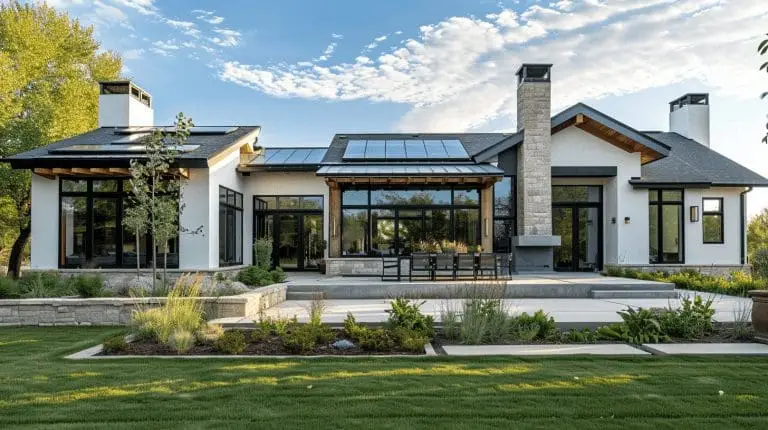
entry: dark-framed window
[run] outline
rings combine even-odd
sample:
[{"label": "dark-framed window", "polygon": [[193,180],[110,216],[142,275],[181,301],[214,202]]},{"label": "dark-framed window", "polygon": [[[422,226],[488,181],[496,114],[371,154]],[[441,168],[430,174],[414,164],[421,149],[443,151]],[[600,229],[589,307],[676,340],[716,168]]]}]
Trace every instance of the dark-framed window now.
[{"label": "dark-framed window", "polygon": [[704,244],[724,244],[724,198],[703,198],[702,203],[702,217],[703,239]]},{"label": "dark-framed window", "polygon": [[239,265],[243,264],[243,194],[222,186],[219,186],[219,266],[226,266]]},{"label": "dark-framed window", "polygon": [[321,195],[257,195],[253,197],[254,203],[254,239],[268,238],[273,240],[272,260],[274,264],[288,270],[301,270],[316,269],[320,261],[324,258],[326,249],[324,215],[323,211],[325,197]]},{"label": "dark-framed window", "polygon": [[493,192],[494,196],[494,203],[493,216],[494,222],[493,226],[494,248],[494,252],[511,252],[511,238],[516,235],[516,197],[515,190],[516,176],[504,176],[502,180],[495,183]]},{"label": "dark-framed window", "polygon": [[409,255],[421,241],[439,242],[446,241],[460,241],[471,247],[479,246],[481,242],[480,189],[476,187],[458,186],[423,187],[405,186],[401,187],[387,186],[357,186],[342,188],[340,254],[344,257],[371,257]]},{"label": "dark-framed window", "polygon": [[649,263],[654,264],[684,264],[684,232],[683,203],[684,191],[680,189],[649,189]]},{"label": "dark-framed window", "polygon": [[[86,178],[70,177],[59,180],[59,268],[134,268],[138,265],[145,268],[152,265],[151,234],[140,234],[137,246],[136,236],[122,225],[124,209],[130,206],[130,182],[125,178],[104,177]],[[158,246],[157,255],[159,264],[166,258],[168,267],[177,269],[179,260],[177,239],[169,240],[168,255],[163,255],[163,246]]]}]

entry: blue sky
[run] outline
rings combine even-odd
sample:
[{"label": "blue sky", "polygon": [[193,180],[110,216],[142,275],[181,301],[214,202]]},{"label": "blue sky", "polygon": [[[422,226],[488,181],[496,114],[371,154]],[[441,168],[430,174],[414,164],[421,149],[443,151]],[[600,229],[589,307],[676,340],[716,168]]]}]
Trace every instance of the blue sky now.
[{"label": "blue sky", "polygon": [[[200,125],[255,124],[263,126],[262,143],[268,146],[326,145],[335,132],[392,131],[494,131],[515,129],[515,75],[522,61],[553,63],[553,111],[558,111],[581,100],[641,130],[667,130],[669,101],[687,92],[711,92],[712,148],[768,177],[768,147],[760,144],[768,106],[758,95],[768,89],[768,74],[757,72],[760,60],[755,51],[765,27],[768,10],[757,0],[568,0],[535,1],[391,0],[386,2],[285,0],[277,1],[52,0],[47,2],[94,26],[104,48],[123,53],[126,75],[154,95],[157,122],[171,122],[176,112],[183,111]],[[768,192],[758,191],[750,197],[750,214],[768,205]]]}]

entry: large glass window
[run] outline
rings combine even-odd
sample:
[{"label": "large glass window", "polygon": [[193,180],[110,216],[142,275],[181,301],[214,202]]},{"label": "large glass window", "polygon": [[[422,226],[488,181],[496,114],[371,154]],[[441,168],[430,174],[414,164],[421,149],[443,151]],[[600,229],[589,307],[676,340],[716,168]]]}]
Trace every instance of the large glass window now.
[{"label": "large glass window", "polygon": [[702,204],[703,210],[702,214],[703,236],[703,242],[706,244],[720,244],[724,243],[724,221],[723,198],[704,198]]},{"label": "large glass window", "polygon": [[[123,267],[136,268],[138,258],[140,267],[147,267],[152,264],[151,235],[140,234],[138,245],[134,234],[122,225],[123,212],[130,204],[130,183],[127,179],[104,178],[82,179],[60,179],[60,225],[59,266],[69,268],[106,268]],[[168,267],[178,267],[178,242],[174,239],[169,242],[169,252],[167,258]],[[160,246],[158,250],[158,263],[162,262],[165,256]]]},{"label": "large glass window", "polygon": [[325,257],[326,248],[323,211],[324,203],[324,195],[283,195],[279,196],[254,196],[254,237],[271,239],[273,243],[272,260],[275,265],[288,270],[300,270],[317,268],[321,259]]},{"label": "large glass window", "polygon": [[219,186],[219,266],[225,266],[238,265],[243,264],[242,252],[243,244],[243,208],[242,206],[243,198],[242,194],[224,187]]},{"label": "large glass window", "polygon": [[471,248],[480,244],[480,225],[479,221],[480,193],[478,188],[448,187],[439,188],[392,187],[382,188],[351,188],[342,190],[342,223],[341,256],[384,256],[407,255],[422,248],[422,242],[438,243],[456,240],[464,243]]},{"label": "large glass window", "polygon": [[493,226],[494,242],[494,252],[511,252],[511,239],[516,233],[516,206],[514,190],[515,190],[515,177],[508,176],[499,181],[494,184],[494,222]]},{"label": "large glass window", "polygon": [[683,226],[683,194],[682,190],[649,190],[649,263],[683,263],[683,248],[682,244]]}]

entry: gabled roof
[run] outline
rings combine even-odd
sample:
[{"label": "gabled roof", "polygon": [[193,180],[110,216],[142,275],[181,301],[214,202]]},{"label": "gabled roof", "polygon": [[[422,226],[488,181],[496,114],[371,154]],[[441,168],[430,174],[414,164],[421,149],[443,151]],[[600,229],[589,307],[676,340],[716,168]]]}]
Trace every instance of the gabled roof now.
[{"label": "gabled roof", "polygon": [[[575,126],[629,152],[640,152],[643,164],[666,156],[669,152],[669,147],[663,143],[583,103],[578,103],[551,118],[552,135],[570,126]],[[492,146],[485,148],[476,155],[475,160],[479,162],[488,161],[496,157],[502,152],[523,142],[525,129],[511,135],[505,139]]]},{"label": "gabled roof", "polygon": [[633,178],[630,182],[637,187],[642,187],[666,185],[697,185],[705,187],[712,186],[768,186],[768,180],[760,175],[704,145],[676,133],[666,132],[646,132],[646,134],[670,147],[671,151],[667,157],[642,166],[642,178]]},{"label": "gabled roof", "polygon": [[[116,141],[126,137],[123,128],[103,127],[38,148],[8,157],[1,160],[10,163],[13,168],[22,168],[27,169],[36,168],[65,167],[71,166],[78,167],[127,167],[131,159],[140,158],[142,154],[134,152],[113,152],[99,151],[98,147],[104,145],[113,145]],[[175,158],[179,167],[208,167],[208,161],[236,145],[241,145],[246,142],[252,143],[256,141],[260,130],[260,126],[233,126],[231,131],[223,134],[215,134],[207,133],[190,135],[186,143],[191,150],[179,153]],[[61,150],[75,145],[81,150],[68,153]],[[87,146],[93,146],[94,151],[88,151]]]}]

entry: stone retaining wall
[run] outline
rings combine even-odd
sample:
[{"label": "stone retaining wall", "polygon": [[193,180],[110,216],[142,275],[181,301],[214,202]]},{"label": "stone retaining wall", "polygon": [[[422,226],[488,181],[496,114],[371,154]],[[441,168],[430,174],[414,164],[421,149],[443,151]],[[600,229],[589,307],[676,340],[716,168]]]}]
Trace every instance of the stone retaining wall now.
[{"label": "stone retaining wall", "polygon": [[[0,326],[62,326],[93,325],[112,326],[129,324],[133,311],[139,307],[157,307],[165,302],[167,298],[44,298],[42,299],[26,299],[0,300]],[[235,296],[213,297],[201,297],[207,319],[235,317],[256,317],[262,309],[266,309],[285,301],[287,288],[285,284],[278,284],[266,287],[262,287],[250,292]]]},{"label": "stone retaining wall", "polygon": [[615,267],[625,269],[631,269],[643,272],[662,272],[675,273],[683,271],[695,271],[705,275],[718,276],[725,276],[734,271],[739,271],[747,273],[751,273],[751,265],[680,265],[670,264],[626,265],[622,264],[620,265],[605,265],[605,269],[611,267]]}]

